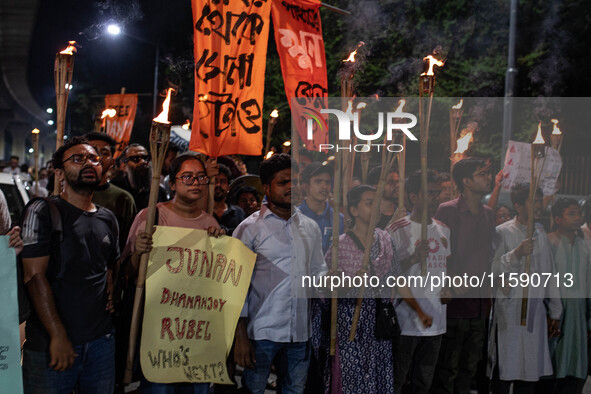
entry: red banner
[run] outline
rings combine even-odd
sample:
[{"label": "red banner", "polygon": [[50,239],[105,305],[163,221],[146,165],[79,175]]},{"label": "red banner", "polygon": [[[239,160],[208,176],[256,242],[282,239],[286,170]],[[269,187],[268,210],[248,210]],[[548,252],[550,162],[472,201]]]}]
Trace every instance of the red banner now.
[{"label": "red banner", "polygon": [[210,1],[200,0],[192,0],[194,31],[195,91],[192,132],[189,149],[216,157],[233,154],[260,155],[262,148],[262,110],[267,47],[270,19],[271,0]]},{"label": "red banner", "polygon": [[106,108],[112,108],[116,110],[116,115],[112,118],[107,118],[106,125],[106,133],[116,140],[117,144],[116,148],[115,157],[118,157],[128,144],[130,139],[136,114],[138,99],[137,94],[114,94],[105,96],[105,102]]},{"label": "red banner", "polygon": [[[309,139],[306,127],[306,120],[309,116],[293,112],[299,110],[300,106],[292,106],[291,99],[299,97],[306,97],[319,98],[312,101],[314,106],[307,111],[318,113],[320,108],[326,108],[326,102],[324,98],[328,96],[325,53],[319,9],[321,1],[315,0],[277,0],[273,2],[272,13],[276,45],[280,59],[286,94],[291,106],[294,124],[305,147],[310,150],[318,150],[319,145],[328,143],[328,130],[314,129],[313,139]],[[309,103],[308,99],[300,104]]]}]

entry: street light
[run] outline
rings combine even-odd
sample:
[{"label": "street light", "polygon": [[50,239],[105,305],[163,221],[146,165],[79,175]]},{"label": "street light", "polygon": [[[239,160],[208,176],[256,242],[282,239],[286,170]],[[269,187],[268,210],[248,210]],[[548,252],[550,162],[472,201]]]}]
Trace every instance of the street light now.
[{"label": "street light", "polygon": [[115,24],[109,24],[107,27],[107,32],[112,35],[115,36],[120,34],[121,33],[121,29],[119,25]]},{"label": "street light", "polygon": [[156,111],[158,91],[158,85],[159,63],[159,44],[134,36],[124,32],[119,25],[115,23],[112,23],[107,26],[107,32],[114,37],[118,36],[122,33],[126,36],[150,45],[155,46],[154,76],[153,95],[153,116],[156,117],[157,115]]}]

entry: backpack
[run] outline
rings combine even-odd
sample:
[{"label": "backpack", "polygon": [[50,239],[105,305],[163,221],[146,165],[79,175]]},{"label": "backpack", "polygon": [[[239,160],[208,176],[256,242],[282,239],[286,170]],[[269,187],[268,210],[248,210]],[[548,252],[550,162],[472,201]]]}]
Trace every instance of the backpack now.
[{"label": "backpack", "polygon": [[[62,261],[58,258],[60,244],[63,239],[62,222],[61,214],[55,202],[49,198],[39,197],[31,200],[29,205],[38,200],[44,200],[50,209],[50,218],[52,225],[52,233],[51,237],[52,249],[50,261]],[[17,256],[17,291],[19,311],[19,324],[23,323],[32,315],[33,309],[24,281],[24,273],[22,260],[21,256]],[[57,263],[49,267],[57,266],[50,271],[48,266],[47,277],[56,277],[62,274],[63,267]]]}]

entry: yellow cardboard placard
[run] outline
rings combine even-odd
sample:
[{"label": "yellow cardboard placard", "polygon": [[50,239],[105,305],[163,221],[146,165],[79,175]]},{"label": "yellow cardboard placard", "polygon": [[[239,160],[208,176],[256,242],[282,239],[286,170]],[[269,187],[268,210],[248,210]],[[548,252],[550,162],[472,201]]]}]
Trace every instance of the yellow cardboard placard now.
[{"label": "yellow cardboard placard", "polygon": [[153,238],[153,246],[148,265],[146,284],[146,293],[140,352],[140,360],[143,373],[149,381],[161,383],[186,382],[211,382],[225,384],[232,384],[226,369],[226,359],[232,344],[236,325],[245,300],[256,258],[255,254],[237,239],[225,236],[218,238],[208,236],[206,231],[175,227],[157,226]]}]

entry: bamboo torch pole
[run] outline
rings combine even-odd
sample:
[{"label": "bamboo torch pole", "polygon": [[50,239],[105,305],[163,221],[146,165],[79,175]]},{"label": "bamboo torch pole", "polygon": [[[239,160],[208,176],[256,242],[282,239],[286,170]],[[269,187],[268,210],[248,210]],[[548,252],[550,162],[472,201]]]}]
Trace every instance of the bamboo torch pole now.
[{"label": "bamboo torch pole", "polygon": [[[333,229],[332,242],[331,269],[333,274],[337,271],[338,267],[339,234],[340,224],[341,193],[343,193],[343,199],[342,203],[345,204],[346,198],[344,194],[347,190],[341,189],[341,185],[343,174],[343,152],[337,149],[335,156],[334,191],[333,192]],[[340,72],[341,76],[341,105],[344,112],[350,103],[352,107],[353,82],[355,67],[355,55],[362,44],[359,44],[355,51],[351,53],[347,59],[343,61],[344,65]],[[333,291],[331,295],[331,310],[330,355],[334,357],[336,349],[338,304],[337,291]]]},{"label": "bamboo torch pole", "polygon": [[[563,134],[558,126],[559,120],[557,119],[551,119],[551,121],[554,125],[553,130],[550,137],[550,145],[553,149],[557,150],[560,155],[563,138]],[[556,191],[548,200],[544,199],[544,211],[548,205],[553,203],[555,199]],[[554,224],[554,219],[552,216],[550,222],[550,227],[552,228]]]},{"label": "bamboo torch pole", "polygon": [[[454,153],[457,148],[457,137],[460,125],[464,110],[463,105],[463,99],[461,99],[459,103],[451,107],[450,112],[450,177],[452,172],[455,163],[454,158]],[[452,177],[451,181],[450,200],[455,198],[456,190],[454,182]]]},{"label": "bamboo torch pole", "polygon": [[[63,144],[65,125],[65,118],[69,91],[72,87],[71,83],[72,79],[74,63],[74,58],[73,54],[76,50],[74,45],[76,41],[70,41],[68,47],[64,50],[56,54],[54,66],[54,74],[56,94],[57,129],[56,144],[56,150],[60,148]],[[53,195],[59,195],[61,185],[61,181],[55,178]]]},{"label": "bamboo torch pole", "polygon": [[298,131],[294,128],[292,129],[296,131],[292,134],[291,149],[291,155],[298,165],[299,165],[300,161],[300,153],[299,155],[300,149],[300,140],[298,135]]},{"label": "bamboo torch pole", "polygon": [[399,182],[398,209],[404,209],[406,204],[405,203],[405,178],[406,148],[406,136],[402,134],[401,139],[402,150],[398,154],[398,166]]},{"label": "bamboo torch pole", "polygon": [[264,154],[266,155],[270,148],[271,143],[271,139],[274,127],[277,121],[278,115],[279,117],[278,111],[279,110],[275,109],[271,112],[267,127],[267,131],[265,149],[263,153]]},{"label": "bamboo torch pole", "polygon": [[[435,81],[435,76],[433,72],[434,65],[442,66],[444,64],[430,55],[424,58],[424,61],[428,61],[429,66],[428,71],[420,75],[419,82],[419,107],[420,129],[420,157],[421,179],[421,189],[424,191],[428,190],[428,179],[427,175],[428,167],[428,148],[430,120]],[[421,222],[421,241],[427,240],[428,220],[428,199],[424,198],[423,202]],[[426,259],[421,262],[421,275],[426,276]],[[428,95],[428,100],[425,107],[424,96]]]},{"label": "bamboo torch pole", "polygon": [[[150,132],[150,148],[153,166],[152,171],[152,177],[145,231],[151,233],[154,225],[161,171],[170,139],[171,125],[168,119],[168,111],[170,103],[170,98],[172,89],[169,89],[167,96],[163,104],[163,110],[159,116],[153,120]],[[137,339],[140,331],[139,325],[141,314],[141,306],[143,305],[145,284],[149,255],[145,252],[141,257],[139,268],[131,322],[130,336],[124,380],[126,384],[131,383],[133,362],[135,355]]]},{"label": "bamboo torch pole", "polygon": [[[382,152],[382,163],[380,177],[376,194],[376,198],[373,203],[369,226],[365,244],[365,249],[362,262],[362,271],[366,271],[368,267],[371,255],[371,251],[374,240],[376,226],[380,216],[380,205],[379,200],[382,195],[384,190],[386,177],[391,169],[396,156],[387,150],[384,145]],[[350,342],[355,340],[355,339],[362,303],[364,298],[365,288],[361,287],[357,300],[354,312],[352,324],[349,337]]]},{"label": "bamboo torch pole", "polygon": [[[399,177],[398,192],[398,209],[405,209],[405,174],[406,152],[406,136],[403,134],[401,134],[400,138],[400,145],[402,146],[402,150],[398,154],[398,173]],[[395,112],[402,112],[404,106],[407,100],[401,99],[399,101],[399,105]]]},{"label": "bamboo torch pole", "polygon": [[[545,161],[545,142],[542,136],[541,129],[541,121],[538,127],[538,132],[535,140],[531,145],[531,163],[530,186],[529,194],[528,198],[529,202],[527,228],[527,238],[530,239],[533,237],[534,229],[534,209],[536,193],[538,187],[541,174],[542,174]],[[523,293],[521,313],[521,326],[527,326],[528,294],[529,287],[525,286],[523,289]],[[531,264],[531,254],[525,257],[524,272],[529,275]]]},{"label": "bamboo torch pole", "polygon": [[[214,200],[215,188],[216,176],[212,176],[209,181],[208,190],[208,201],[207,210],[210,215],[214,214],[213,213]],[[217,158],[214,158],[214,160],[212,164],[217,164]]]},{"label": "bamboo torch pole", "polygon": [[36,128],[32,131],[32,142],[34,154],[34,170],[35,192],[34,190],[35,196],[39,196],[39,173],[38,169],[39,163],[39,134],[40,130]]},{"label": "bamboo torch pole", "polygon": [[[334,179],[333,202],[333,221],[331,265],[331,271],[333,275],[337,272],[338,268],[339,236],[340,220],[341,192],[342,170],[342,152],[338,150],[335,154],[334,167]],[[331,321],[330,344],[330,355],[334,357],[336,349],[337,332],[338,290],[332,290],[331,299]]]}]

